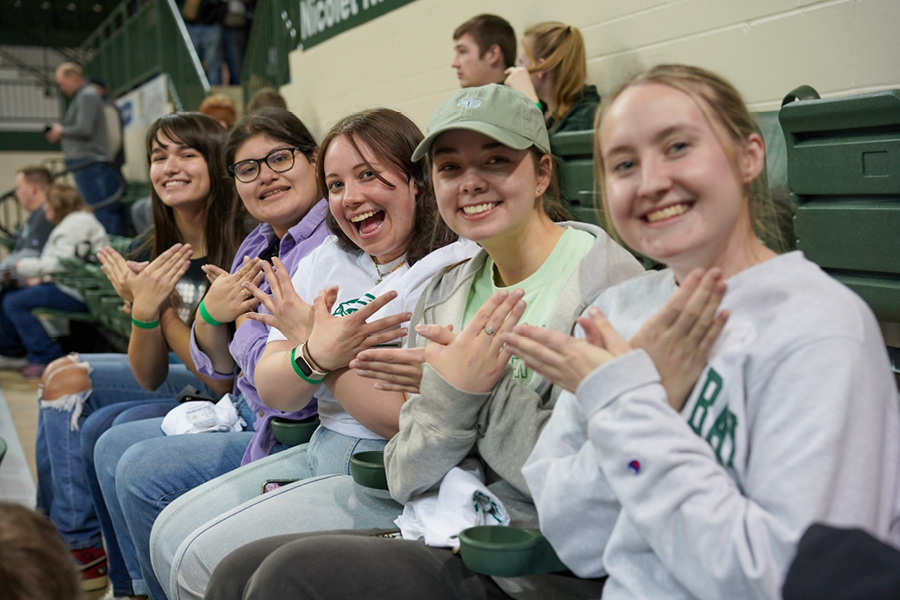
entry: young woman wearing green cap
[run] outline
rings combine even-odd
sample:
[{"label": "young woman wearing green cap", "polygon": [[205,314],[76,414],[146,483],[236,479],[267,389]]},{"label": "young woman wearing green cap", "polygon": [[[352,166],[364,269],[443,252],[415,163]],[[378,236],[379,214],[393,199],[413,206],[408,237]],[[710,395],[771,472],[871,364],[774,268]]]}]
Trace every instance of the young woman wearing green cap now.
[{"label": "young woman wearing green cap", "polygon": [[[476,459],[486,474],[487,489],[503,503],[514,525],[535,527],[538,519],[520,470],[562,390],[509,356],[497,335],[521,321],[568,333],[585,307],[608,287],[643,272],[636,260],[597,227],[581,223],[556,223],[551,217],[557,210],[551,188],[552,168],[547,132],[540,112],[524,95],[499,85],[459,91],[432,115],[427,136],[412,158],[427,158],[442,219],[454,232],[481,245],[483,250],[470,260],[439,272],[424,290],[410,324],[410,350],[400,351],[405,357],[417,351],[424,361],[421,380],[409,383],[420,392],[410,396],[400,412],[400,432],[386,445],[385,460],[391,496],[403,505],[438,486],[449,471],[467,459]],[[375,538],[371,530],[347,534],[314,534],[265,539],[236,551],[219,565],[207,591],[207,598],[347,597],[443,598],[472,597],[503,597],[491,578],[474,576],[448,548],[427,547],[418,541]]]}]

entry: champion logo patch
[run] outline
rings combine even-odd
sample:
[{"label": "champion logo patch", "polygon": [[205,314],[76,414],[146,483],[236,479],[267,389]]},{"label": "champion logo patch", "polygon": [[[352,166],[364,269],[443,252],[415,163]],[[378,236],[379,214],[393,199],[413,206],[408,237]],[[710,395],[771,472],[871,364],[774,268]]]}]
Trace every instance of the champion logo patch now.
[{"label": "champion logo patch", "polygon": [[628,469],[635,475],[639,474],[642,468],[640,462],[637,460],[633,460],[628,463]]},{"label": "champion logo patch", "polygon": [[458,106],[461,107],[473,109],[481,106],[481,101],[477,99],[469,98],[465,98],[458,101]]}]

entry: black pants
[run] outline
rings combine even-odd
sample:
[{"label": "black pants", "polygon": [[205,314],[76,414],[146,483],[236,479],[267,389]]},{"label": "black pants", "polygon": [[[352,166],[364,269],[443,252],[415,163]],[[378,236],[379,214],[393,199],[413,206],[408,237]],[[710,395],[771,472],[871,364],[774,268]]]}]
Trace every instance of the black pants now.
[{"label": "black pants", "polygon": [[505,599],[509,598],[490,577],[477,574],[467,569],[459,556],[447,549],[431,548],[418,541],[372,537],[379,530],[350,530],[334,532],[317,532],[273,537],[249,544],[233,552],[217,565],[204,598],[215,600],[260,599],[270,600],[391,598],[397,600],[482,600]]}]

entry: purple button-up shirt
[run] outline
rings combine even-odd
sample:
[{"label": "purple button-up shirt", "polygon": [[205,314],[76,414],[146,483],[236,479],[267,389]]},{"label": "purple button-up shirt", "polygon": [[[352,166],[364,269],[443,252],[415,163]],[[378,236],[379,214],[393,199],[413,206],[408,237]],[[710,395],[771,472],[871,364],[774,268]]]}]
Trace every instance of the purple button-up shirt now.
[{"label": "purple button-up shirt", "polygon": [[[242,465],[267,456],[276,442],[270,424],[271,418],[278,417],[299,420],[315,415],[317,408],[315,400],[300,411],[285,413],[265,406],[260,399],[255,383],[255,371],[256,365],[265,348],[269,330],[265,324],[248,319],[237,330],[228,348],[236,363],[236,373],[225,375],[215,372],[210,359],[197,345],[195,332],[192,327],[190,346],[191,354],[198,372],[215,379],[228,379],[236,375],[234,393],[243,395],[244,399],[257,416],[254,426],[256,433],[243,457]],[[321,243],[330,233],[325,222],[325,217],[328,206],[327,200],[322,200],[308,212],[306,216],[286,233],[282,239],[278,255],[291,276],[300,261]],[[236,253],[231,272],[235,272],[243,263],[243,256],[255,257],[262,254],[273,244],[275,233],[270,225],[262,223],[247,236]],[[268,281],[264,280],[259,287],[265,294],[270,292]],[[258,311],[266,311],[261,304]]]}]

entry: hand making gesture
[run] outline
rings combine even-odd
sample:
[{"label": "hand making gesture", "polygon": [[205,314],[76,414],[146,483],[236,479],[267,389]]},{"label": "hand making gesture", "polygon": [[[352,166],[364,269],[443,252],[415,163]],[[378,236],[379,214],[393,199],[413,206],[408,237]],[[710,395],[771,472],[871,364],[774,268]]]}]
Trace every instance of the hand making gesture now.
[{"label": "hand making gesture", "polygon": [[140,321],[151,322],[159,318],[161,306],[169,297],[174,290],[177,283],[189,268],[192,251],[190,245],[177,243],[162,253],[139,273],[130,279],[129,286],[134,298],[132,306],[132,317]]},{"label": "hand making gesture", "polygon": [[234,322],[238,316],[253,310],[259,302],[251,293],[244,288],[244,283],[260,283],[263,277],[261,261],[258,257],[251,258],[244,257],[242,266],[232,274],[214,265],[208,264],[201,267],[211,283],[203,300],[203,304],[209,316],[215,321],[222,323]]}]

